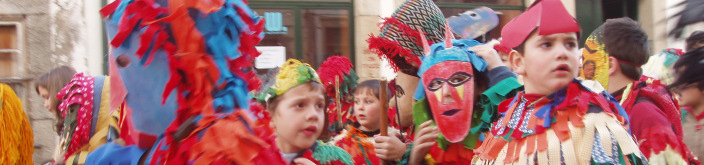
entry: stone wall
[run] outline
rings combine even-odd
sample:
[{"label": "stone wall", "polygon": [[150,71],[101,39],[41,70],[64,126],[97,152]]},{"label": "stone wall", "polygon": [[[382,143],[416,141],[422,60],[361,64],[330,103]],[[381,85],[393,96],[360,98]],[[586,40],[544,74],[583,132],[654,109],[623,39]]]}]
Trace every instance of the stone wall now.
[{"label": "stone wall", "polygon": [[[11,84],[22,100],[24,108],[30,119],[34,134],[34,144],[35,148],[34,159],[35,164],[42,164],[51,160],[57,136],[53,127],[54,119],[53,115],[43,107],[43,99],[36,94],[32,80],[58,66],[67,65],[74,67],[80,72],[87,72],[94,75],[102,73],[101,55],[87,55],[87,52],[101,52],[103,47],[95,47],[101,44],[99,30],[88,31],[87,24],[100,24],[100,20],[85,20],[86,16],[92,13],[97,14],[99,9],[92,1],[93,6],[87,7],[84,0],[0,0],[0,23],[16,23],[19,33],[18,40],[20,49],[14,75],[10,77],[0,77],[0,82]],[[88,43],[96,43],[88,47]],[[85,12],[90,10],[95,12]]]}]

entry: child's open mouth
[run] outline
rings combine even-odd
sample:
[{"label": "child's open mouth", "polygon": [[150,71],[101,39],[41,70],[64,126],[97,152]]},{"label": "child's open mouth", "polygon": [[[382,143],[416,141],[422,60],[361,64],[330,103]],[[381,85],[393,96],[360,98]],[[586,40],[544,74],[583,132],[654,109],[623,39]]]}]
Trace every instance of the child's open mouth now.
[{"label": "child's open mouth", "polygon": [[357,119],[358,117],[358,120],[362,120],[366,119],[366,116],[362,114],[358,115]]},{"label": "child's open mouth", "polygon": [[565,74],[569,73],[570,69],[568,65],[564,64],[560,64],[562,65],[558,65],[558,66],[554,71],[560,74]]},{"label": "child's open mouth", "polygon": [[310,136],[314,135],[317,130],[317,127],[313,126],[310,126],[306,128],[302,131],[305,135]]}]

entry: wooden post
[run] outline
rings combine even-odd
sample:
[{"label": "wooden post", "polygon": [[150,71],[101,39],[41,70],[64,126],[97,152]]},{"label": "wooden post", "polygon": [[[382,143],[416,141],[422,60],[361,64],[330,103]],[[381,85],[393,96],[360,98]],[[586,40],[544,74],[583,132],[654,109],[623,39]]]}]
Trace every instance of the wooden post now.
[{"label": "wooden post", "polygon": [[380,119],[379,117],[380,123],[380,135],[383,136],[388,136],[388,126],[389,124],[388,117],[387,88],[387,81],[385,80],[380,80],[379,83],[379,89],[380,109]]},{"label": "wooden post", "polygon": [[342,116],[341,112],[342,106],[340,102],[341,98],[340,97],[340,92],[339,87],[340,89],[340,84],[339,77],[337,76],[335,76],[335,85],[334,83],[335,91],[335,101],[334,99],[336,106],[337,115],[338,117],[337,122],[339,126],[342,126]]},{"label": "wooden post", "polygon": [[[387,98],[388,100],[387,93],[387,80],[380,80],[379,83],[379,98],[378,96],[380,103],[380,118],[379,116],[380,123],[380,135],[383,136],[388,136],[388,127],[389,123],[388,114],[388,107]],[[380,164],[382,165],[386,165],[387,164],[384,160],[380,160]]]}]

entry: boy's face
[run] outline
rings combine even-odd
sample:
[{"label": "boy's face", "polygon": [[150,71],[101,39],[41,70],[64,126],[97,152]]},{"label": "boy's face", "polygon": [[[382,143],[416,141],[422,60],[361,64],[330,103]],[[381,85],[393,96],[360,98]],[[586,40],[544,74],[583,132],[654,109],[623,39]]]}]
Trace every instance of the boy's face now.
[{"label": "boy's face", "polygon": [[516,67],[516,72],[524,77],[526,93],[547,95],[556,91],[564,87],[573,80],[578,73],[579,64],[578,49],[578,42],[576,32],[564,33],[559,33],[547,35],[539,35],[536,31],[528,37],[524,43],[524,51],[523,55],[515,51],[511,53],[512,64]]},{"label": "boy's face", "polygon": [[354,115],[359,123],[362,130],[367,131],[374,131],[379,129],[380,115],[379,109],[380,105],[379,99],[375,96],[374,96],[372,90],[367,88],[368,89],[362,89],[361,92],[355,93],[354,100]]},{"label": "boy's face", "polygon": [[311,147],[316,140],[320,135],[323,129],[324,119],[324,108],[325,102],[323,94],[323,89],[316,89],[308,83],[296,86],[290,89],[282,95],[280,95],[281,99],[278,104],[272,117],[272,124],[275,129],[277,136],[277,142],[282,152],[289,153],[299,152],[304,149]]}]

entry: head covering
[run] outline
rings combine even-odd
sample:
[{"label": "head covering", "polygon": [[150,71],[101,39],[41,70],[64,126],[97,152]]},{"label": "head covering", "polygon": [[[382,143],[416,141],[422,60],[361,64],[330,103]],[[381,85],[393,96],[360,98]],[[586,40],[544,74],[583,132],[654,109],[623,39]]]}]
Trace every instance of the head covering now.
[{"label": "head covering", "polygon": [[507,23],[503,28],[501,32],[502,39],[500,44],[508,48],[515,48],[524,42],[534,29],[538,28],[537,30],[539,35],[547,35],[559,33],[577,32],[579,36],[580,29],[576,19],[569,14],[560,0],[537,0],[533,5],[524,12]]},{"label": "head covering", "polygon": [[380,36],[371,35],[367,41],[369,44],[369,49],[380,57],[388,59],[392,67],[396,71],[401,71],[406,74],[411,75],[416,75],[419,66],[421,62],[420,57],[424,55],[420,34],[423,33],[431,44],[433,43],[442,42],[445,31],[444,27],[446,23],[445,19],[440,9],[430,0],[408,0],[399,7],[390,18],[385,18]]},{"label": "head covering", "polygon": [[325,87],[328,100],[334,100],[335,98],[339,98],[339,103],[335,101],[331,101],[328,107],[328,121],[330,125],[331,133],[343,129],[343,124],[350,120],[353,116],[349,113],[350,108],[353,104],[353,99],[349,99],[351,96],[351,92],[356,88],[359,77],[355,74],[353,66],[350,60],[344,56],[330,56],[321,65],[317,72],[320,77],[322,83]]},{"label": "head covering", "polygon": [[271,99],[277,96],[281,95],[290,89],[297,86],[311,81],[316,82],[322,84],[318,75],[314,69],[307,63],[303,63],[295,59],[288,59],[279,70],[274,81],[273,85],[266,87],[265,85],[255,96],[258,101],[268,102]]},{"label": "head covering", "polygon": [[[227,162],[238,164],[279,164],[280,156],[272,153],[273,140],[266,139],[271,135],[271,129],[256,122],[264,118],[249,109],[251,97],[248,92],[259,87],[260,82],[252,69],[254,59],[260,54],[254,46],[261,41],[264,22],[243,0],[222,0],[218,1],[198,0],[117,0],[101,10],[106,19],[107,28],[116,58],[109,59],[119,61],[121,55],[133,60],[125,67],[125,62],[113,69],[115,63],[111,61],[111,75],[116,69],[123,78],[123,84],[127,91],[127,104],[130,98],[147,100],[146,105],[157,105],[166,103],[175,106],[179,110],[166,109],[156,106],[159,109],[135,109],[131,112],[132,122],[136,128],[146,129],[150,124],[167,123],[166,129],[152,129],[155,133],[161,130],[160,137],[145,157],[148,164],[209,164],[219,164]],[[159,86],[149,86],[148,91],[162,91],[160,100],[156,101],[148,100],[154,95],[138,95],[133,87],[138,85],[127,82],[141,79],[146,83],[152,82]],[[159,119],[174,113],[176,118],[163,120]],[[145,68],[141,70],[128,70],[135,66]],[[165,74],[167,79],[151,79]],[[122,49],[128,49],[122,55],[115,52]],[[147,123],[150,118],[156,120]],[[139,124],[136,119],[143,120]],[[164,64],[155,66],[159,62]]]},{"label": "head covering", "polygon": [[683,53],[684,53],[682,49],[669,48],[665,48],[660,53],[650,57],[647,63],[642,66],[643,70],[643,75],[655,78],[659,80],[664,84],[668,84],[673,83],[675,76],[671,68],[673,63],[678,60]]}]

